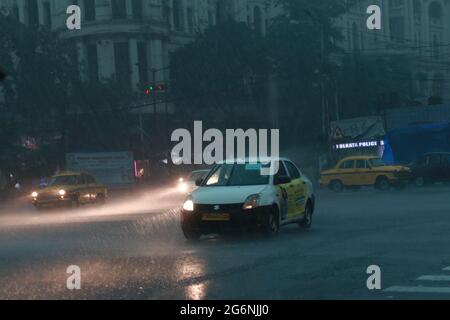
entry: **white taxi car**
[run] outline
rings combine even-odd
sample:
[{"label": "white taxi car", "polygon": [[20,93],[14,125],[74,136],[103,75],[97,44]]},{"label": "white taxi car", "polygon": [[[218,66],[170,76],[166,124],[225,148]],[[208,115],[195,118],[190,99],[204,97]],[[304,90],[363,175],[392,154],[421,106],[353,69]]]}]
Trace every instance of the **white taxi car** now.
[{"label": "white taxi car", "polygon": [[[188,196],[183,205],[181,224],[182,230],[187,240],[198,240],[202,235],[222,232],[227,230],[236,228],[243,229],[256,228],[264,230],[267,234],[276,234],[281,226],[296,223],[305,228],[310,228],[315,205],[315,197],[311,181],[305,176],[301,172],[292,161],[282,158],[257,161],[248,160],[243,163],[239,163],[227,161],[216,165],[205,178],[197,181],[198,189]],[[278,172],[273,175],[263,175],[261,169],[278,165]]]}]

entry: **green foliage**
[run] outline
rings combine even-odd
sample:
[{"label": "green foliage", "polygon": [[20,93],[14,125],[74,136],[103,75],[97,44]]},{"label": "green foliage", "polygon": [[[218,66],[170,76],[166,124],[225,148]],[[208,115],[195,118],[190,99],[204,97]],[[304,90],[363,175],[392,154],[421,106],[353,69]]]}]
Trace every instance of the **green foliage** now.
[{"label": "green foliage", "polygon": [[172,56],[171,65],[171,75],[173,79],[172,87],[175,95],[181,105],[187,105],[195,107],[194,111],[215,108],[226,110],[231,117],[235,116],[233,106],[246,103],[251,100],[258,90],[257,84],[261,84],[262,79],[266,73],[266,55],[264,49],[263,39],[252,31],[246,24],[229,21],[223,24],[210,28],[203,34],[199,34],[196,41],[179,50]]},{"label": "green foliage", "polygon": [[9,73],[3,84],[6,102],[5,111],[1,120],[10,130],[7,134],[10,141],[15,141],[20,134],[35,134],[48,128],[50,116],[58,113],[58,108],[68,102],[69,84],[74,75],[73,68],[68,61],[70,51],[55,35],[44,28],[37,28],[33,26],[26,26],[9,17],[0,17],[0,65]]},{"label": "green foliage", "polygon": [[342,99],[341,114],[344,118],[378,114],[388,107],[397,107],[413,103],[411,102],[411,82],[408,59],[404,56],[360,55],[353,55],[345,58],[341,67],[338,71],[337,78],[337,89]]}]

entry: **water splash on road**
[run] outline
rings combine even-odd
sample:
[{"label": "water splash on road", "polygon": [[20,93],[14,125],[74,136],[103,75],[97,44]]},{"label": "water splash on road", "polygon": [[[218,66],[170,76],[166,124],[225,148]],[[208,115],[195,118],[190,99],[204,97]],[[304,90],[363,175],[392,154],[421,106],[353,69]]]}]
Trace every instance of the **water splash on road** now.
[{"label": "water splash on road", "polygon": [[171,187],[162,187],[143,190],[129,195],[110,199],[106,205],[100,206],[87,206],[75,210],[61,209],[45,211],[38,211],[31,206],[25,197],[3,208],[0,207],[0,229],[3,228],[47,225],[101,221],[117,221],[128,220],[134,216],[153,215],[166,212],[174,209],[180,206],[183,199],[177,188]]}]

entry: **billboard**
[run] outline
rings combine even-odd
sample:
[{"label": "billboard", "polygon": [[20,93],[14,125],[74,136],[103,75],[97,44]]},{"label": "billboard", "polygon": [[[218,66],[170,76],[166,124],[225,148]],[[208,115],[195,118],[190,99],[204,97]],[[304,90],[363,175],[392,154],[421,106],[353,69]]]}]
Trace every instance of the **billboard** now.
[{"label": "billboard", "polygon": [[71,171],[82,171],[93,175],[99,183],[101,183],[109,187],[131,187],[134,183],[134,158],[132,152],[107,152],[103,153],[70,153],[66,154],[66,170]]},{"label": "billboard", "polygon": [[356,140],[361,141],[368,141],[377,140],[377,138],[384,137],[385,133],[385,130],[382,118],[378,116],[372,116],[368,117],[364,117],[348,119],[336,121],[331,122],[331,139],[334,141],[352,141]]}]

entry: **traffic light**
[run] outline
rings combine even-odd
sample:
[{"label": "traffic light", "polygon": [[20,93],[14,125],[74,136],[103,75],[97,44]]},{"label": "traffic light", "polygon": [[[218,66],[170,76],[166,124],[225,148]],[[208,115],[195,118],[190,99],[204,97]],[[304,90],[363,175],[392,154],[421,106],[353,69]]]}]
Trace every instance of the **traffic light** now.
[{"label": "traffic light", "polygon": [[153,84],[147,83],[145,90],[145,94],[148,95],[150,95],[154,93],[162,93],[167,91],[168,86],[165,84]]}]

